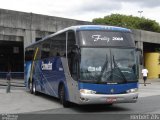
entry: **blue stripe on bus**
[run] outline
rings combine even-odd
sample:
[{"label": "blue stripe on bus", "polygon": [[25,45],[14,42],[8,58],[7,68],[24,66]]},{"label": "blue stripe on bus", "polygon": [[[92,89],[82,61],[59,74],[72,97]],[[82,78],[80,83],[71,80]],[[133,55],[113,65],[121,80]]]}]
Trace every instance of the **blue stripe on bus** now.
[{"label": "blue stripe on bus", "polygon": [[119,27],[109,26],[82,26],[76,29],[79,30],[105,30],[118,31],[131,32],[131,30],[126,28]]},{"label": "blue stripe on bus", "polygon": [[[138,83],[133,83],[119,84],[97,84],[87,83],[83,83],[79,82],[79,89],[84,89],[93,90],[97,92],[95,93],[104,94],[122,94],[126,92],[126,90],[128,90],[134,88],[138,88]],[[113,88],[114,92],[111,92]]]}]

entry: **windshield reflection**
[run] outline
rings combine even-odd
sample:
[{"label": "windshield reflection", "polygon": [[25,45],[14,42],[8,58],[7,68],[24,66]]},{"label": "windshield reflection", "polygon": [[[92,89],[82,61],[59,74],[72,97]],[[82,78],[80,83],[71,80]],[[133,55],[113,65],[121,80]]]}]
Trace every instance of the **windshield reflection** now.
[{"label": "windshield reflection", "polygon": [[109,48],[82,48],[81,51],[81,55],[80,74],[80,80],[85,82],[104,83],[117,83],[130,82],[137,81],[137,70],[136,63],[135,50],[133,49],[127,49]]}]

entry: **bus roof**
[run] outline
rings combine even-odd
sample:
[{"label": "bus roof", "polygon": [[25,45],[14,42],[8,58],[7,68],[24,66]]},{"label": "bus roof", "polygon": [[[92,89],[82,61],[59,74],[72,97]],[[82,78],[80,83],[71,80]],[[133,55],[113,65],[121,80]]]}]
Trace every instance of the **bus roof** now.
[{"label": "bus roof", "polygon": [[113,26],[101,25],[79,25],[75,26],[72,26],[59,31],[58,32],[58,33],[61,32],[69,30],[76,30],[74,31],[81,30],[101,30],[114,31],[129,32],[131,32],[131,30],[126,28]]},{"label": "bus roof", "polygon": [[118,31],[127,32],[131,32],[131,30],[126,28],[113,26],[99,25],[82,25],[80,26],[72,26],[74,27],[78,30],[101,30],[114,31]]},{"label": "bus roof", "polygon": [[64,32],[70,30],[78,31],[81,30],[101,30],[112,31],[127,32],[131,32],[131,30],[126,28],[113,26],[101,25],[78,25],[74,26],[68,27],[56,32],[57,33],[54,33],[43,38],[39,41],[32,44],[26,47],[27,48],[28,47],[36,44],[43,41],[44,40],[51,37]]}]

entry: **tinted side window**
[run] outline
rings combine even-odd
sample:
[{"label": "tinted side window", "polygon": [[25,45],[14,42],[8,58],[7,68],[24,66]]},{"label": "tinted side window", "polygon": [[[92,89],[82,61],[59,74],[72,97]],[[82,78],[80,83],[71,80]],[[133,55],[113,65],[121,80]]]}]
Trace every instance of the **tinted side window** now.
[{"label": "tinted side window", "polygon": [[50,57],[50,49],[51,45],[50,44],[50,40],[46,40],[46,41],[42,43],[41,48],[41,59],[47,58]]},{"label": "tinted side window", "polygon": [[71,51],[76,43],[76,40],[74,31],[69,31],[68,34],[67,49],[68,53],[71,52]]},{"label": "tinted side window", "polygon": [[66,33],[62,33],[60,34],[55,36],[51,38],[50,39],[51,42],[49,43],[51,43],[50,54],[51,57],[55,56],[59,56],[64,57],[66,56]]}]

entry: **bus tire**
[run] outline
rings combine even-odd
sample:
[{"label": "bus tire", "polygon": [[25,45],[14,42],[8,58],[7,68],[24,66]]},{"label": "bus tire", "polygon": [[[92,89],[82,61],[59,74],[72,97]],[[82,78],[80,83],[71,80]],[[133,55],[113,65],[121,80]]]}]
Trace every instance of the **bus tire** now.
[{"label": "bus tire", "polygon": [[70,105],[68,101],[66,101],[66,98],[65,89],[64,85],[60,85],[59,92],[60,103],[64,106],[62,107],[69,107]]},{"label": "bus tire", "polygon": [[32,89],[34,95],[37,95],[36,86],[36,82],[35,81],[31,82],[33,83],[32,86],[33,86]]}]

